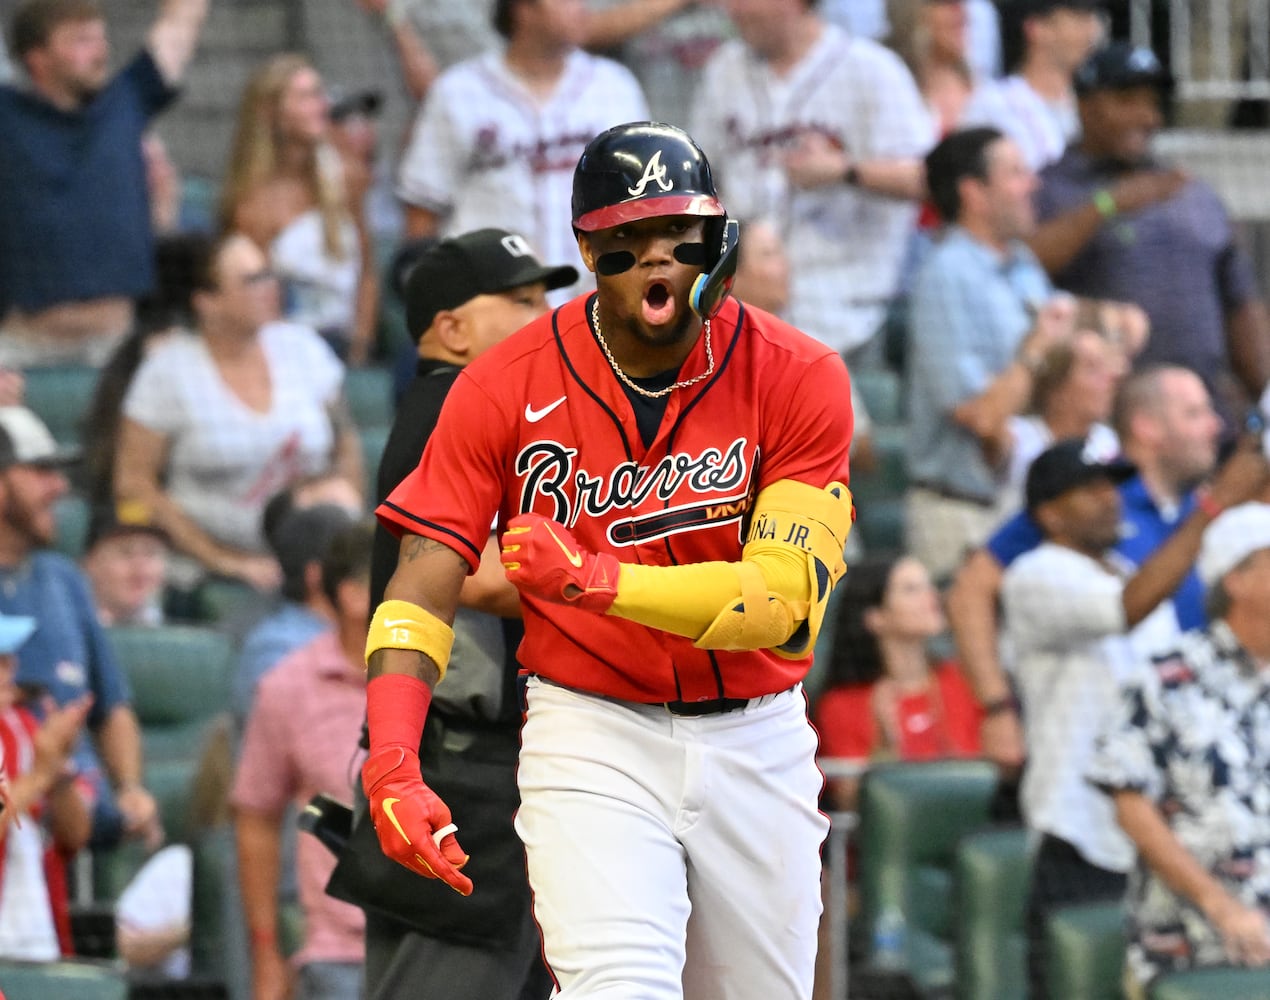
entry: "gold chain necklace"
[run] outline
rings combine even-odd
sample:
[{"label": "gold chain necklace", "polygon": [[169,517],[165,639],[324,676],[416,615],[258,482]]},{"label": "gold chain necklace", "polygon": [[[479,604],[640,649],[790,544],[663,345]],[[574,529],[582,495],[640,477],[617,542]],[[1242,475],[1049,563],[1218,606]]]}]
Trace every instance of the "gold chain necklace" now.
[{"label": "gold chain necklace", "polygon": [[647,398],[656,399],[668,395],[676,389],[688,387],[709,377],[714,373],[715,364],[711,340],[711,320],[705,319],[704,326],[705,344],[707,360],[707,369],[702,373],[692,378],[678,381],[667,387],[656,391],[647,390],[636,383],[621,369],[611,352],[601,329],[598,300],[598,295],[593,304],[591,318],[597,339],[605,356],[616,374],[625,385],[635,392]]}]

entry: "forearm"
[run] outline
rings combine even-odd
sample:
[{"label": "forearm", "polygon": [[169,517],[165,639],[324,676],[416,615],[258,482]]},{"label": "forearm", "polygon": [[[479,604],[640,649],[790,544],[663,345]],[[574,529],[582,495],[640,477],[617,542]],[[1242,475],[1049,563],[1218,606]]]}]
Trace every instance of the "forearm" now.
[{"label": "forearm", "polygon": [[[468,569],[467,561],[447,545],[418,535],[407,534],[402,537],[397,568],[385,588],[384,601],[404,601],[447,626],[452,626],[462,584]],[[371,679],[387,674],[401,674],[421,680],[431,688],[437,683],[442,673],[442,664],[417,649],[384,647],[372,652],[368,659],[368,672]]]},{"label": "forearm", "polygon": [[75,853],[87,846],[91,835],[92,812],[74,777],[67,775],[59,775],[47,795],[49,828],[56,846],[64,852]]},{"label": "forearm", "polygon": [[374,247],[364,217],[364,211],[359,211],[357,215],[361,265],[355,296],[353,323],[351,331],[349,358],[350,364],[363,365],[369,358],[373,348],[379,309],[380,286],[376,265]]},{"label": "forearm", "polygon": [[417,102],[422,101],[441,70],[438,62],[408,18],[403,16],[389,22],[405,86],[412,99]]},{"label": "forearm", "polygon": [[1142,565],[1126,583],[1122,595],[1126,625],[1131,628],[1139,623],[1175,592],[1192,568],[1198,555],[1203,533],[1212,518],[1197,508]]},{"label": "forearm", "polygon": [[151,479],[124,471],[125,462],[117,462],[115,497],[120,502],[135,502],[149,512],[156,525],[163,530],[174,550],[188,556],[214,573],[232,576],[234,562],[244,557],[246,553],[218,542],[199,525]]},{"label": "forearm", "polygon": [[957,405],[951,413],[953,422],[976,435],[990,460],[999,458],[1010,417],[1019,413],[1026,407],[1032,386],[1031,374],[1021,362],[1013,362],[997,375],[982,393]]},{"label": "forearm", "polygon": [[209,0],[164,0],[159,15],[150,31],[147,41],[148,48],[167,83],[172,86],[181,80],[197,46],[210,6]]},{"label": "forearm", "polygon": [[855,164],[856,186],[873,193],[898,199],[921,200],[927,196],[924,164],[920,161],[911,159],[876,159],[861,161]]},{"label": "forearm", "polygon": [[1241,384],[1252,400],[1258,400],[1270,379],[1270,319],[1264,302],[1255,298],[1243,304],[1229,315],[1226,328],[1228,349],[1233,370]]},{"label": "forearm", "polygon": [[626,0],[628,1],[606,9],[588,11],[586,15],[586,27],[582,44],[586,48],[596,50],[609,49],[652,27],[668,16],[688,7],[691,0]]},{"label": "forearm", "polygon": [[947,595],[948,619],[958,652],[960,669],[981,704],[989,704],[1009,696],[1011,692],[1009,682],[998,656],[997,597],[1000,590],[1002,571],[995,558],[985,551],[979,550],[972,554],[957,575]]},{"label": "forearm", "polygon": [[96,732],[96,740],[100,756],[114,787],[119,789],[142,785],[142,745],[140,729],[136,716],[129,705],[118,705],[112,709]]},{"label": "forearm", "polygon": [[281,817],[240,809],[235,812],[235,829],[237,846],[239,878],[244,914],[254,957],[262,948],[277,949],[277,896],[281,866],[280,833]]},{"label": "forearm", "polygon": [[1052,276],[1064,270],[1086,246],[1099,230],[1105,218],[1092,201],[1039,225],[1031,238],[1027,242],[1047,272]]}]

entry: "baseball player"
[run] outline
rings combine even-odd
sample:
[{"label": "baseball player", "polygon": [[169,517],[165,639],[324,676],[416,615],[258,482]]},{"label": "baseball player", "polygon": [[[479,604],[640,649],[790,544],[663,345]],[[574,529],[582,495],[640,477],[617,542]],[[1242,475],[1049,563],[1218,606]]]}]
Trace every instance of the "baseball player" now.
[{"label": "baseball player", "polygon": [[[644,96],[632,73],[618,63],[583,52],[578,46],[585,32],[586,7],[577,0],[497,0],[494,25],[506,36],[507,46],[457,64],[438,77],[422,107],[400,167],[398,192],[405,204],[410,236],[448,236],[490,226],[521,232],[545,259],[581,266],[576,243],[566,222],[573,168],[587,139],[611,125],[648,116]],[[570,292],[550,296],[553,305],[565,301]]]},{"label": "baseball player", "polygon": [[672,126],[643,122],[615,127],[590,140],[575,170],[571,213],[581,255],[599,287],[534,322],[469,365],[456,380],[419,466],[377,510],[382,522],[402,535],[401,558],[367,636],[370,753],[362,777],[383,852],[468,894],[460,816],[422,782],[416,748],[435,685],[444,681],[459,585],[477,567],[489,524],[498,514],[505,572],[520,591],[526,633],[518,656],[529,679],[518,778],[522,804],[516,816],[547,960],[562,998],[763,1000],[810,997],[820,903],[818,850],[828,827],[816,804],[822,781],[800,687],[832,587],[845,570],[841,555],[852,521],[847,459],[852,427],[847,372],[838,355],[772,316],[729,298],[737,231],[717,198],[708,162],[688,134]]}]

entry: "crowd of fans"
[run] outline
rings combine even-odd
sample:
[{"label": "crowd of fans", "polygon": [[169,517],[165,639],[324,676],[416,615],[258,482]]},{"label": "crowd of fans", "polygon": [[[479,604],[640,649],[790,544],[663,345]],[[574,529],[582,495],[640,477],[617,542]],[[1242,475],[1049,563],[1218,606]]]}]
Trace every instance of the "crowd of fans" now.
[{"label": "crowd of fans", "polygon": [[[743,232],[735,294],[841,351],[853,375],[902,385],[905,438],[902,549],[879,547],[856,530],[811,708],[824,756],[860,760],[985,756],[996,762],[1038,847],[1028,913],[1031,997],[1046,996],[1045,920],[1055,905],[1127,897],[1131,991],[1165,971],[1224,961],[1270,963],[1270,892],[1265,882],[1270,716],[1264,676],[1270,651],[1270,476],[1256,419],[1270,375],[1270,325],[1252,265],[1215,190],[1151,154],[1166,111],[1169,76],[1153,52],[1113,38],[1100,0],[893,0],[889,5],[805,0],[496,0],[487,3],[356,0],[367,17],[383,17],[402,86],[418,106],[408,138],[385,158],[377,93],[338,92],[304,54],[267,58],[245,84],[213,212],[188,199],[154,122],[176,100],[213,0],[163,0],[142,49],[113,72],[105,7],[94,0],[22,0],[6,29],[15,78],[0,90],[0,728],[7,793],[0,871],[0,956],[44,961],[70,952],[68,862],[78,851],[164,843],[158,807],[145,783],[144,738],[109,630],[197,619],[210,587],[231,582],[247,599],[214,623],[234,640],[233,735],[242,748],[231,790],[254,999],[275,1000],[293,989],[275,912],[278,899],[297,899],[311,924],[296,957],[300,997],[356,997],[362,959],[360,911],[321,893],[334,861],[282,818],[317,792],[349,800],[364,698],[359,643],[372,593],[368,513],[391,487],[352,416],[344,381],[353,368],[405,369],[430,388],[400,410],[434,421],[441,382],[529,317],[589,287],[567,219],[573,169],[585,141],[611,125],[652,116],[685,125],[714,162],[722,198]],[[76,457],[24,402],[24,377],[68,364],[100,371]],[[408,274],[421,258],[449,290],[485,267],[430,257],[440,238],[488,263],[491,244],[549,266],[463,304]],[[56,552],[59,505],[74,494],[93,512],[79,564]],[[879,466],[863,395],[855,393],[854,475],[866,480]],[[476,576],[469,607],[515,616],[498,584]],[[137,964],[161,965],[186,939],[169,931],[160,946],[124,949]],[[855,809],[859,781],[829,781],[825,808]]]}]

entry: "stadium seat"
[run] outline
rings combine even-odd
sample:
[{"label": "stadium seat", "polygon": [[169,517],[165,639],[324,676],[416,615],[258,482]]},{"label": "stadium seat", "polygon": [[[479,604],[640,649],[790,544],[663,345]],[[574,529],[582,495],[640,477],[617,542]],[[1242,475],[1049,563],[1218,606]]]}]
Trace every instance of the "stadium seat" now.
[{"label": "stadium seat", "polygon": [[91,513],[87,500],[80,494],[72,492],[57,500],[54,510],[56,522],[56,536],[54,544],[57,550],[69,558],[77,560],[81,557],[85,549]]},{"label": "stadium seat", "polygon": [[365,495],[370,503],[374,503],[380,499],[377,495],[377,479],[380,462],[391,427],[385,425],[381,425],[362,429],[359,431],[362,447],[366,489]]},{"label": "stadium seat", "polygon": [[862,397],[870,418],[875,425],[898,424],[903,421],[902,392],[902,384],[898,375],[887,369],[867,370],[863,369],[851,373],[852,384]]},{"label": "stadium seat", "polygon": [[1026,829],[1016,827],[978,831],[965,836],[958,845],[954,871],[954,894],[958,918],[955,934],[956,1000],[1025,1000],[1027,994],[1025,910],[1031,866],[1031,854]]},{"label": "stadium seat", "polygon": [[1122,984],[1125,953],[1124,908],[1119,901],[1066,906],[1056,910],[1050,917],[1046,929],[1049,956],[1047,972],[1050,995],[1058,1000],[1119,1000],[1123,995]]},{"label": "stadium seat", "polygon": [[345,376],[344,389],[354,423],[360,429],[389,426],[392,422],[395,408],[392,373],[386,368],[379,365],[348,369]]},{"label": "stadium seat", "polygon": [[857,528],[862,534],[866,549],[871,553],[897,553],[903,551],[903,515],[904,497],[908,485],[905,460],[905,428],[901,426],[878,426],[874,428],[873,443],[878,465],[876,471],[852,473],[851,486],[857,511]]},{"label": "stadium seat", "polygon": [[74,365],[29,368],[24,373],[24,404],[42,419],[58,442],[65,445],[76,445],[80,443],[84,415],[93,397],[99,375],[97,368]]},{"label": "stadium seat", "polygon": [[1243,967],[1213,967],[1163,975],[1152,984],[1147,994],[1150,1000],[1251,1000],[1270,1000],[1270,971]]},{"label": "stadium seat", "polygon": [[0,994],[7,1000],[128,1000],[128,985],[123,971],[110,964],[84,961],[60,961],[48,963],[34,963],[0,960]]},{"label": "stadium seat", "polygon": [[194,600],[196,621],[205,624],[212,624],[225,622],[244,610],[260,603],[260,593],[249,585],[240,581],[220,578],[211,578],[206,580],[199,586]]},{"label": "stadium seat", "polygon": [[885,911],[896,909],[904,916],[906,927],[905,945],[907,971],[924,991],[950,989],[954,973],[953,869],[957,846],[962,837],[986,825],[997,781],[996,767],[984,760],[942,760],[926,762],[896,762],[873,765],[862,779],[859,812],[861,913],[856,925],[866,941],[872,941],[878,918]]},{"label": "stadium seat", "polygon": [[119,626],[108,629],[108,637],[128,678],[133,694],[133,705],[141,724],[147,765],[166,759],[195,760],[202,748],[203,735],[213,717],[229,709],[231,661],[230,639],[219,632],[204,626],[166,625],[157,627]]}]

